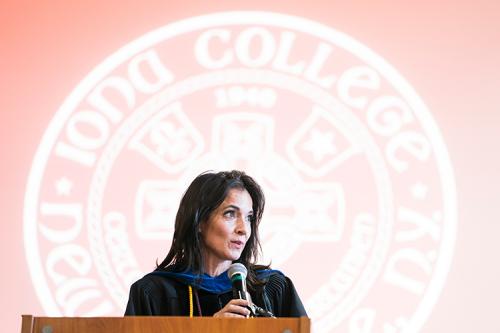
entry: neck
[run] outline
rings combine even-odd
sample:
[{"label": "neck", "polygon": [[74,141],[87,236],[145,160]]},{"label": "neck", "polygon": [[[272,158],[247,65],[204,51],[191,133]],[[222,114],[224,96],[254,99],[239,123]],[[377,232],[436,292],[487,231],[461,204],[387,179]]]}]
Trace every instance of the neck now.
[{"label": "neck", "polygon": [[229,268],[232,262],[233,261],[227,260],[220,260],[220,259],[207,256],[207,257],[204,258],[204,273],[208,274],[210,276],[214,277],[219,275],[225,271]]}]

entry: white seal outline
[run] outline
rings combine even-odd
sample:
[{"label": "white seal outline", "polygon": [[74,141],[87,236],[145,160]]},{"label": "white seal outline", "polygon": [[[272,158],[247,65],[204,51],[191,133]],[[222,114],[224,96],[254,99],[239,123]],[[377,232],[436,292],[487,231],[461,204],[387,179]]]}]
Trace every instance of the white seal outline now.
[{"label": "white seal outline", "polygon": [[[378,69],[379,74],[393,84],[393,88],[401,94],[419,112],[414,114],[421,122],[426,124],[426,133],[432,144],[436,157],[436,163],[440,178],[443,202],[443,224],[446,228],[438,251],[439,255],[435,265],[436,269],[425,293],[409,322],[409,327],[415,331],[423,325],[435,304],[450,267],[455,240],[457,216],[456,187],[450,159],[440,132],[425,104],[412,88],[395,69],[370,49],[345,34],[317,22],[289,15],[259,11],[229,11],[193,17],[164,26],[148,33],[121,48],[103,61],[85,77],[65,100],[50,122],[35,155],[28,178],[25,197],[25,205],[23,213],[24,227],[24,243],[29,272],[37,295],[47,313],[52,315],[59,314],[48,287],[40,260],[35,262],[31,258],[38,257],[38,241],[35,236],[37,229],[36,221],[40,184],[51,149],[64,125],[74,108],[99,80],[113,69],[134,54],[159,41],[198,29],[221,25],[262,24],[299,31],[319,37],[336,45],[341,43],[342,47],[367,63]],[[35,282],[35,275],[41,284]]]},{"label": "white seal outline", "polygon": [[[359,274],[359,279],[352,288],[354,292],[346,293],[345,301],[339,303],[334,313],[347,313],[355,307],[366,292],[373,284],[384,263],[379,259],[385,256],[389,249],[394,219],[388,212],[393,211],[393,194],[390,188],[391,180],[385,169],[380,170],[379,160],[384,161],[383,155],[369,131],[360,132],[356,130],[357,124],[361,122],[344,106],[333,96],[316,85],[304,81],[300,87],[298,83],[304,80],[285,74],[267,70],[249,69],[244,69],[231,69],[212,71],[197,75],[190,76],[176,83],[157,93],[138,106],[133,113],[120,124],[108,141],[94,167],[95,171],[91,177],[89,196],[86,208],[86,222],[89,232],[88,236],[90,247],[90,251],[97,262],[102,262],[96,268],[101,279],[113,298],[117,301],[114,295],[120,294],[112,286],[119,285],[121,281],[109,281],[110,277],[116,280],[108,258],[102,255],[103,249],[92,246],[96,238],[102,243],[102,227],[99,223],[102,213],[102,194],[104,190],[101,179],[108,179],[111,168],[110,165],[127,144],[129,136],[122,133],[133,128],[139,128],[157,113],[157,109],[170,108],[183,96],[190,95],[196,91],[218,86],[223,84],[246,83],[252,83],[274,85],[311,100],[317,100],[317,104],[329,110],[335,110],[335,120],[342,122],[343,126],[357,132],[358,136],[362,136],[364,140],[358,140],[369,144],[357,144],[366,148],[360,148],[367,157],[368,163],[375,174],[375,182],[380,201],[378,205],[380,213],[375,217],[381,221],[375,239],[375,243],[365,266]],[[370,265],[376,273],[371,275],[367,272]],[[334,318],[343,318],[341,314]]]}]

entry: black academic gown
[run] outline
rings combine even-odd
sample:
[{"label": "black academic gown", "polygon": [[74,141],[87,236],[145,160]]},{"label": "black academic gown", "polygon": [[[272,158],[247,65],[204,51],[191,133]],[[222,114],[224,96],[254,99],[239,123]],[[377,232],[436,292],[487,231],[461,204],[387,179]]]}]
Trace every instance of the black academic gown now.
[{"label": "black academic gown", "polygon": [[[189,316],[189,291],[186,283],[170,277],[149,274],[134,283],[130,289],[130,293],[125,315],[132,316],[158,315],[167,316]],[[308,316],[291,280],[277,271],[264,279],[265,284],[258,287],[256,291],[250,293],[253,303],[258,306],[272,313],[277,317],[293,317]],[[199,289],[198,294],[202,316],[211,316],[223,308],[232,298],[232,291],[218,294]],[[194,302],[194,316],[200,316],[196,302]]]}]

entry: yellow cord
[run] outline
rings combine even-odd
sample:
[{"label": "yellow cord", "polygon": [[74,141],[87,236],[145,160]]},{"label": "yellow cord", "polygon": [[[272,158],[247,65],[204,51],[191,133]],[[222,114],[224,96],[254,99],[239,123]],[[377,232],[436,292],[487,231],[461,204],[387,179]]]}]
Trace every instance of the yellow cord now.
[{"label": "yellow cord", "polygon": [[193,295],[192,286],[190,285],[188,285],[189,293],[189,317],[192,318],[193,316]]}]

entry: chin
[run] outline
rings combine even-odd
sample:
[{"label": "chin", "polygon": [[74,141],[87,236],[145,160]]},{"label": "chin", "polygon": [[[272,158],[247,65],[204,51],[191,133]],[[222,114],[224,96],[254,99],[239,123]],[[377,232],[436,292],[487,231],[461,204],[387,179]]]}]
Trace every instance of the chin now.
[{"label": "chin", "polygon": [[233,260],[231,261],[237,260],[241,257],[241,253],[232,253],[228,256],[228,260]]}]

